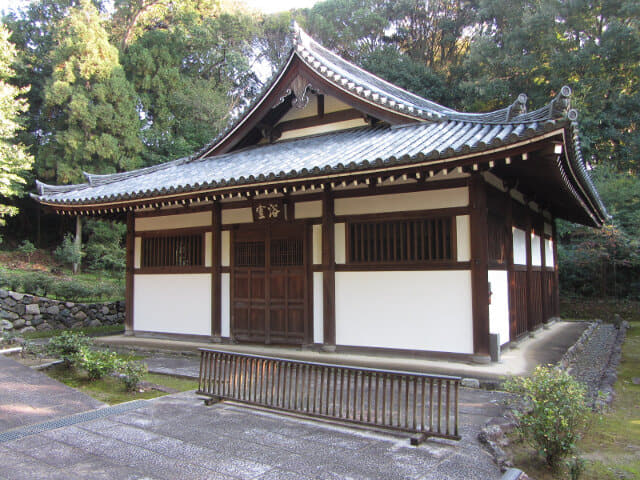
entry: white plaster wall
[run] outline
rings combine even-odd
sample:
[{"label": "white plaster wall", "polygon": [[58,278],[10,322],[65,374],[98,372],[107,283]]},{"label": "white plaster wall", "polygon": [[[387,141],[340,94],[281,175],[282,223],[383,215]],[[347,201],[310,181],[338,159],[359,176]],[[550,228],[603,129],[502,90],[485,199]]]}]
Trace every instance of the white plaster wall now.
[{"label": "white plaster wall", "polygon": [[443,208],[462,207],[469,205],[468,191],[466,187],[406,193],[335,199],[334,205],[335,215],[351,215],[409,211]]},{"label": "white plaster wall", "polygon": [[509,317],[508,274],[506,270],[489,270],[488,275],[488,281],[490,282],[492,294],[489,309],[490,333],[498,333],[500,336],[500,344],[506,343],[510,340],[509,325]]},{"label": "white plaster wall", "polygon": [[337,223],[334,225],[335,249],[335,264],[346,264],[346,242],[345,223]]},{"label": "white plaster wall", "polygon": [[545,266],[548,267],[554,267],[553,246],[553,241],[550,239],[545,239]]},{"label": "white plaster wall", "polygon": [[526,231],[514,227],[512,228],[513,244],[513,263],[516,265],[527,265],[526,247],[526,243],[527,239]]},{"label": "white plaster wall", "polygon": [[381,347],[462,353],[469,354],[473,352],[471,285],[471,271],[394,271],[390,272],[336,272],[336,343],[341,345]]},{"label": "white plaster wall", "polygon": [[212,265],[212,233],[210,232],[206,232],[205,235],[205,267],[211,267]]},{"label": "white plaster wall", "polygon": [[211,335],[211,274],[162,274],[160,275],[134,275],[134,330],[154,332],[172,333],[196,335]]},{"label": "white plaster wall", "polygon": [[470,223],[470,216],[468,215],[456,216],[456,227],[457,249],[457,259],[459,262],[470,261],[471,257],[471,246]]},{"label": "white plaster wall", "polygon": [[221,266],[225,267],[230,266],[230,232],[227,230],[221,232]]},{"label": "white plaster wall", "polygon": [[531,236],[531,248],[532,266],[542,266],[541,239],[539,235],[533,234]]},{"label": "white plaster wall", "polygon": [[212,225],[212,211],[201,212],[182,214],[167,215],[156,217],[143,217],[135,218],[135,231],[140,231],[161,230],[183,228],[210,226]]},{"label": "white plaster wall", "polygon": [[140,268],[141,266],[141,244],[142,240],[141,237],[135,237],[134,242],[134,268]]},{"label": "white plaster wall", "polygon": [[337,122],[305,128],[290,130],[283,132],[280,138],[279,137],[278,141],[294,138],[341,130],[368,125],[366,121],[362,119],[356,119]]},{"label": "white plaster wall", "polygon": [[322,264],[322,225],[313,225],[312,230],[312,243],[313,257],[313,264],[316,265]]},{"label": "white plaster wall", "polygon": [[297,202],[294,204],[295,218],[296,219],[317,218],[322,216],[322,201],[318,200],[317,201]]},{"label": "white plaster wall", "polygon": [[246,223],[253,223],[253,216],[251,208],[247,208],[229,209],[223,209],[221,212],[221,221],[223,225],[229,224]]},{"label": "white plaster wall", "polygon": [[323,343],[324,339],[323,334],[323,272],[313,272],[313,339],[314,343]]},{"label": "white plaster wall", "polygon": [[230,273],[221,273],[221,337],[230,337]]}]

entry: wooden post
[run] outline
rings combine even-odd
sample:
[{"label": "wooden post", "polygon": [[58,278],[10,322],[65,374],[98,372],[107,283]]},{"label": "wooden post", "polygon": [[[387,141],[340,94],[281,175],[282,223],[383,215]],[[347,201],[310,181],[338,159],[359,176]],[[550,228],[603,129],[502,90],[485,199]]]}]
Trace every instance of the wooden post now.
[{"label": "wooden post", "polygon": [[488,270],[488,219],[486,185],[480,173],[472,173],[469,185],[469,192],[471,211],[470,219],[471,239],[471,267],[473,332],[474,354],[481,360],[488,360],[489,350],[489,293]]},{"label": "wooden post", "polygon": [[329,185],[326,184],[322,200],[323,211],[322,224],[322,252],[323,274],[323,335],[324,341],[323,349],[329,351],[334,351],[336,342],[335,335],[335,264],[334,203],[333,192],[330,191]]},{"label": "wooden post", "polygon": [[[82,246],[82,223],[80,215],[76,215],[76,226],[74,242],[74,251],[80,253]],[[80,265],[81,259],[78,259],[78,262],[74,262],[72,265],[72,271],[74,275],[80,272]]]},{"label": "wooden post", "polygon": [[527,329],[529,332],[533,331],[535,318],[534,311],[533,295],[532,294],[534,277],[532,265],[532,213],[528,202],[525,202],[526,222],[526,239],[525,239],[527,271],[526,277],[527,311]]},{"label": "wooden post", "polygon": [[[517,334],[516,319],[516,312],[514,299],[512,297],[512,286],[515,282],[513,271],[514,271],[513,244],[513,202],[509,189],[507,189],[505,196],[506,200],[505,213],[505,225],[507,229],[506,246],[505,250],[508,286],[509,308],[509,341],[514,340]],[[500,339],[503,343],[507,339]]]},{"label": "wooden post", "polygon": [[556,219],[554,217],[552,221],[552,240],[554,271],[553,303],[553,315],[558,319],[560,318],[559,291],[559,270],[558,257],[557,246],[558,244]]},{"label": "wooden post", "polygon": [[221,272],[222,250],[221,233],[222,235],[221,210],[221,206],[219,202],[214,202],[212,212],[212,271],[211,298],[211,341],[217,343],[221,342]]},{"label": "wooden post", "polygon": [[134,216],[133,212],[127,212],[126,253],[126,265],[125,274],[126,278],[125,293],[125,335],[132,335],[134,328],[133,308],[134,302],[134,266],[135,244],[135,229]]}]

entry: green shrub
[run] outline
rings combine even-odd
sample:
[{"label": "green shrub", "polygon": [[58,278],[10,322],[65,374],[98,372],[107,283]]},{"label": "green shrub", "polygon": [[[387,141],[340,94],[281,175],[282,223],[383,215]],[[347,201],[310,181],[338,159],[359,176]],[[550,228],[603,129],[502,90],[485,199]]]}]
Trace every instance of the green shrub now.
[{"label": "green shrub", "polygon": [[519,432],[538,452],[552,468],[557,468],[563,459],[574,452],[576,444],[582,432],[586,429],[590,411],[586,402],[586,387],[578,382],[565,371],[551,366],[538,366],[530,377],[513,378],[505,383],[506,389],[521,396],[512,402]]},{"label": "green shrub", "polygon": [[54,253],[56,260],[64,264],[71,265],[75,263],[80,263],[82,258],[82,254],[81,250],[74,242],[74,236],[70,233],[65,236],[61,245],[57,247]]},{"label": "green shrub", "polygon": [[122,365],[120,371],[121,375],[121,379],[125,385],[127,391],[134,391],[142,379],[142,378],[147,372],[147,366],[145,363],[138,361],[128,361]]},{"label": "green shrub", "polygon": [[28,240],[24,240],[20,246],[16,250],[25,256],[28,262],[31,262],[31,257],[32,255],[36,250],[35,246]]},{"label": "green shrub", "polygon": [[34,295],[45,296],[54,288],[54,283],[52,278],[47,274],[40,272],[25,272],[19,276],[20,288],[21,291]]},{"label": "green shrub", "polygon": [[70,331],[63,331],[59,334],[51,338],[47,346],[47,353],[59,358],[64,361],[65,365],[70,366],[75,360],[76,356],[84,349],[88,348],[91,343],[90,339],[83,334]]},{"label": "green shrub", "polygon": [[92,219],[87,221],[86,226],[89,236],[84,248],[85,254],[85,261],[91,270],[100,270],[120,272],[124,271],[126,264],[124,242],[126,234],[126,224],[110,221],[98,220]]},{"label": "green shrub", "polygon": [[78,368],[86,370],[90,381],[97,380],[117,370],[121,367],[122,361],[116,352],[93,350],[88,347],[83,347],[74,357],[73,364]]}]

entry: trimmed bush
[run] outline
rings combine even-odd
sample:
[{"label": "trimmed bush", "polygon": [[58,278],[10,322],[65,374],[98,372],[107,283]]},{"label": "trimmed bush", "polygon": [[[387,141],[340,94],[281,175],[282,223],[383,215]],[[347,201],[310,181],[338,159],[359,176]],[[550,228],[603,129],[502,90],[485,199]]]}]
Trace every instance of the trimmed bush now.
[{"label": "trimmed bush", "polygon": [[76,357],[83,349],[87,349],[91,343],[90,339],[83,334],[70,331],[63,331],[58,335],[52,337],[47,345],[47,353],[51,355],[59,358],[64,361],[65,365],[68,367],[76,361]]},{"label": "trimmed bush", "polygon": [[120,369],[121,376],[120,377],[125,385],[127,391],[134,391],[148,370],[145,363],[138,361],[127,361]]},{"label": "trimmed bush", "polygon": [[86,370],[90,381],[94,381],[112,373],[121,367],[122,361],[116,352],[107,351],[93,350],[87,347],[83,347],[74,357],[74,366]]},{"label": "trimmed bush", "polygon": [[28,240],[24,240],[21,245],[17,248],[17,251],[24,255],[28,262],[31,262],[31,257],[32,255],[36,250],[35,246]]},{"label": "trimmed bush", "polygon": [[516,377],[504,383],[508,391],[519,394],[519,398],[512,400],[513,411],[519,432],[525,440],[529,442],[545,460],[550,467],[557,469],[563,460],[575,451],[576,443],[587,426],[590,410],[586,402],[586,388],[565,371],[550,366],[538,366],[529,378]]}]

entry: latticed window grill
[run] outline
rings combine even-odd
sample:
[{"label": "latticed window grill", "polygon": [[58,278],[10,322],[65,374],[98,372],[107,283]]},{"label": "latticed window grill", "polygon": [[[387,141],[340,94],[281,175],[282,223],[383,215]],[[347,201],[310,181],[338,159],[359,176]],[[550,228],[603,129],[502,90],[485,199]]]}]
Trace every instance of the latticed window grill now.
[{"label": "latticed window grill", "polygon": [[270,260],[272,266],[290,266],[303,265],[304,261],[303,250],[303,241],[300,239],[279,239],[277,240],[272,240],[271,245]]},{"label": "latticed window grill", "polygon": [[349,260],[353,263],[403,263],[445,261],[453,259],[453,235],[452,230],[454,223],[451,217],[440,218],[381,221],[355,222],[349,224]]},{"label": "latticed window grill", "polygon": [[236,242],[234,249],[234,265],[240,267],[265,267],[265,242],[258,241],[256,242]]},{"label": "latticed window grill", "polygon": [[179,267],[200,266],[204,266],[203,239],[203,234],[192,234],[188,235],[180,235],[143,237],[141,247],[141,266],[149,268],[168,267]]}]

